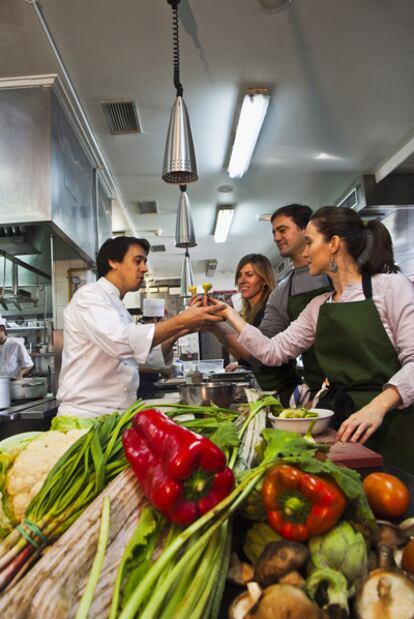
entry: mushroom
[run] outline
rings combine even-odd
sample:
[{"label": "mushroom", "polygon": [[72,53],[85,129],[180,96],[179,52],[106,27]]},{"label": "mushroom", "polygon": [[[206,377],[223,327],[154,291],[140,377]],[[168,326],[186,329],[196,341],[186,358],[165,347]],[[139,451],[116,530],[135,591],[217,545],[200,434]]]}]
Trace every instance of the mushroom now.
[{"label": "mushroom", "polygon": [[374,535],[374,542],[377,544],[383,543],[393,547],[397,547],[405,545],[409,541],[409,536],[401,527],[386,521],[378,520],[377,523],[378,526]]},{"label": "mushroom", "polygon": [[254,569],[252,565],[248,563],[240,561],[239,557],[236,553],[232,553],[227,578],[231,581],[237,584],[241,585],[245,585],[249,582],[254,580]]},{"label": "mushroom", "polygon": [[297,542],[284,540],[271,542],[266,545],[257,562],[255,567],[254,576],[255,580],[263,587],[265,587],[276,582],[286,574],[294,570],[298,570],[305,564],[309,557],[309,551],[306,546]]},{"label": "mushroom", "polygon": [[302,589],[305,589],[305,581],[304,579],[298,571],[292,571],[282,577],[279,581],[280,584],[287,584],[292,585],[298,587]]},{"label": "mushroom", "polygon": [[243,619],[320,619],[320,610],[307,596],[300,588],[291,585],[283,584],[275,584],[265,589],[262,594],[258,602]]},{"label": "mushroom", "polygon": [[228,619],[245,619],[248,613],[255,605],[261,595],[262,591],[260,587],[257,583],[252,582],[247,585],[247,591],[241,594],[234,599],[229,609]]},{"label": "mushroom", "polygon": [[412,619],[414,615],[414,580],[402,572],[396,569],[383,569],[379,568],[370,573],[362,588],[357,595],[355,606],[358,619]]}]

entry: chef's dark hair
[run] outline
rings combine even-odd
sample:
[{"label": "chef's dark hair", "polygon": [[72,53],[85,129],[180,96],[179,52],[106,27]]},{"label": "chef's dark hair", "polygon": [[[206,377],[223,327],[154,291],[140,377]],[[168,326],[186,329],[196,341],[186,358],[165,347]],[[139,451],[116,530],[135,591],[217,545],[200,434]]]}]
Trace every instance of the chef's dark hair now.
[{"label": "chef's dark hair", "polygon": [[285,216],[291,218],[294,222],[299,228],[304,229],[308,223],[312,214],[312,210],[309,206],[300,204],[291,204],[281,207],[274,211],[271,217],[271,223],[277,216]]},{"label": "chef's dark hair", "polygon": [[118,262],[122,262],[130,246],[135,245],[140,245],[144,250],[147,255],[149,253],[150,245],[146,239],[128,236],[119,236],[121,237],[111,238],[104,242],[97,254],[96,261],[98,276],[102,277],[112,270],[108,260],[112,260]]},{"label": "chef's dark hair", "polygon": [[352,209],[341,207],[326,206],[319,209],[312,214],[311,221],[327,242],[334,236],[338,236],[345,241],[348,252],[357,263],[361,272],[371,275],[378,273],[394,273],[400,270],[394,261],[392,240],[388,230],[382,223],[376,220],[371,220],[365,223],[358,214]]}]

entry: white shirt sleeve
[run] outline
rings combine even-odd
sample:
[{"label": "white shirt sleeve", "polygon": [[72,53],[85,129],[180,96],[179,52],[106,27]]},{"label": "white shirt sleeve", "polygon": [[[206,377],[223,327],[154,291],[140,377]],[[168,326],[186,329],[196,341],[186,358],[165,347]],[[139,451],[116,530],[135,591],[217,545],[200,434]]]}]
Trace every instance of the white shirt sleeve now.
[{"label": "white shirt sleeve", "polygon": [[[113,306],[103,297],[92,295],[87,289],[83,295],[80,290],[77,297],[76,310],[69,319],[73,319],[75,328],[77,327],[86,337],[108,355],[119,359],[132,357],[139,363],[144,363],[151,348],[154,332],[154,325],[138,325],[126,319],[125,323],[121,320],[119,310]],[[125,317],[128,312],[125,308]]]},{"label": "white shirt sleeve", "polygon": [[385,386],[390,385],[395,386],[399,391],[402,401],[402,409],[414,403],[414,288],[412,284],[405,276],[394,276],[386,278],[387,287],[384,293],[385,317],[391,329],[393,342],[402,368],[388,380]]}]

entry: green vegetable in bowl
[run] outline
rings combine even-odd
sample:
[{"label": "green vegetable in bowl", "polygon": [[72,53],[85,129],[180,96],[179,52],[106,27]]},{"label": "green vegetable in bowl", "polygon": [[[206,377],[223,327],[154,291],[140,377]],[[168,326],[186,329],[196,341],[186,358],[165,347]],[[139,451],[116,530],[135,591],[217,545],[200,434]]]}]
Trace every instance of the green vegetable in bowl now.
[{"label": "green vegetable in bowl", "polygon": [[305,408],[301,407],[302,408],[288,408],[284,409],[279,413],[278,418],[282,419],[295,418],[295,419],[300,418],[313,418],[318,417],[318,412],[310,411]]}]

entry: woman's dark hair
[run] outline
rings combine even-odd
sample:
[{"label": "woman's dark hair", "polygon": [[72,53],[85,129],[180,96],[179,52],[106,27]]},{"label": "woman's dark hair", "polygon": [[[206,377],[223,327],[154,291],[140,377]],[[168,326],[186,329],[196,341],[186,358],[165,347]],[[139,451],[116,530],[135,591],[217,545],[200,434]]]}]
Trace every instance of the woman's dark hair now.
[{"label": "woman's dark hair", "polygon": [[138,245],[142,247],[147,255],[150,248],[149,242],[145,239],[127,236],[120,236],[120,237],[107,239],[100,248],[97,254],[96,261],[98,276],[101,277],[107,274],[112,269],[108,262],[111,260],[118,262],[122,262],[130,246],[134,245]]},{"label": "woman's dark hair", "polygon": [[324,237],[325,241],[329,241],[334,236],[338,236],[345,241],[348,252],[357,263],[361,272],[371,275],[378,273],[394,273],[400,270],[394,261],[393,248],[391,236],[383,224],[376,220],[370,220],[366,224],[354,210],[342,207],[325,206],[319,209],[312,215],[311,220],[317,229]]},{"label": "woman's dark hair", "polygon": [[252,253],[247,255],[240,259],[235,272],[235,284],[237,285],[240,270],[247,264],[252,264],[254,270],[258,276],[262,278],[264,284],[262,296],[253,308],[246,299],[242,299],[242,310],[241,314],[244,320],[250,324],[251,324],[256,316],[266,303],[270,293],[275,287],[275,280],[272,266],[267,257],[261,254]]},{"label": "woman's dark hair", "polygon": [[294,222],[300,229],[304,229],[308,223],[312,214],[312,210],[309,206],[300,204],[291,204],[279,208],[275,210],[271,217],[271,223],[277,217],[282,215],[291,218]]}]

